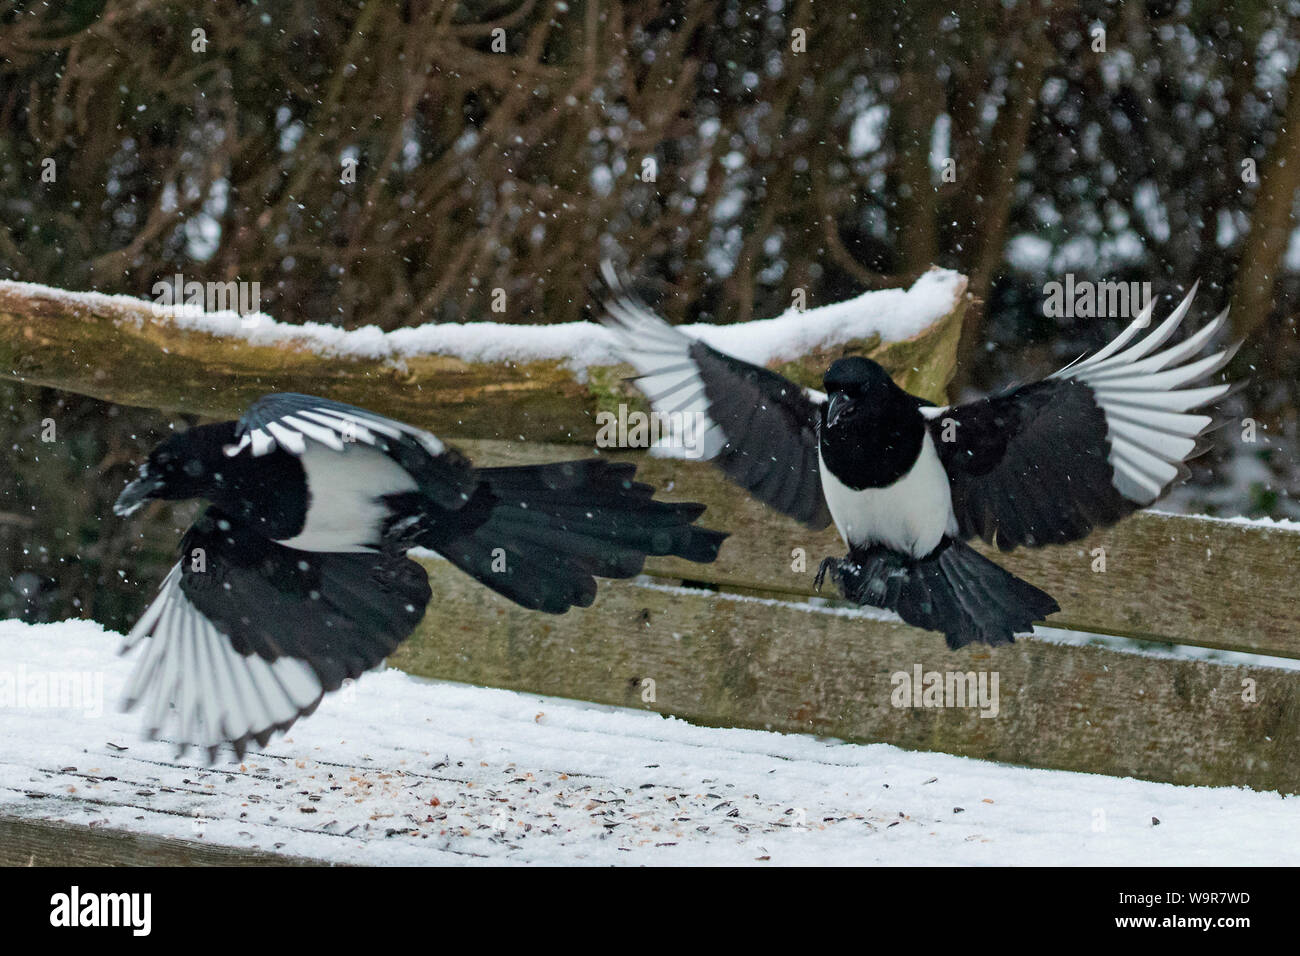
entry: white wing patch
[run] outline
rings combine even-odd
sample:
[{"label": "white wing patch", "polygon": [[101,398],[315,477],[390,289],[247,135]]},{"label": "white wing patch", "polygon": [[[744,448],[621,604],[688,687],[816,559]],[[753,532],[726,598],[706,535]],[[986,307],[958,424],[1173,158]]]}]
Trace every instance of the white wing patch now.
[{"label": "white wing patch", "polygon": [[[604,306],[618,324],[607,326],[616,338],[620,356],[639,372],[638,386],[660,419],[662,437],[649,449],[657,457],[677,457],[708,460],[719,456],[727,442],[723,429],[709,417],[704,383],[689,350],[696,340],[670,325],[629,297],[618,295]],[[601,266],[606,283],[617,293],[622,289],[621,279],[607,259]],[[815,404],[824,404],[828,398],[825,393],[804,387],[804,395]]]},{"label": "white wing patch", "polygon": [[376,448],[358,443],[347,450],[347,467],[342,467],[335,453],[315,444],[308,446],[299,456],[306,478],[310,499],[303,526],[294,537],[276,540],[289,547],[316,552],[371,552],[382,536],[381,529],[391,513],[384,496],[417,490],[417,483],[407,471]]},{"label": "white wing patch", "polygon": [[162,584],[159,595],[125,639],[122,654],[149,638],[124,691],[123,710],[142,704],[146,730],[151,739],[163,734],[180,744],[202,747],[211,755],[225,742],[258,737],[289,724],[323,697],[323,688],[313,669],[303,660],[287,657],[272,661],[235,651],[230,641],[192,604],[180,588],[181,564],[176,564]]},{"label": "white wing patch", "polygon": [[226,455],[232,457],[251,447],[252,456],[261,457],[278,447],[294,455],[303,455],[309,440],[336,451],[343,451],[348,444],[360,443],[386,451],[389,439],[412,439],[432,456],[441,455],[446,449],[444,443],[431,433],[391,419],[357,410],[345,410],[323,405],[313,408],[299,408],[284,414],[260,427],[248,428],[236,443],[224,449]]},{"label": "white wing patch", "polygon": [[[619,296],[606,303],[606,309],[619,325],[609,327],[618,341],[620,355],[639,372],[638,387],[650,402],[664,427],[659,441],[651,448],[652,454],[664,457],[685,457],[683,450],[690,443],[696,448],[691,457],[709,460],[720,454],[727,442],[724,432],[709,416],[704,382],[689,351],[695,340],[669,325],[660,318],[626,297]],[[622,284],[611,263],[607,261],[601,264],[605,279],[613,291],[621,290]],[[691,443],[680,432],[687,420],[700,423]]]},{"label": "white wing patch", "polygon": [[1148,305],[1117,338],[1095,354],[1058,371],[1050,378],[1078,380],[1090,386],[1105,417],[1111,446],[1109,460],[1114,474],[1114,486],[1126,499],[1142,505],[1150,504],[1187,471],[1183,462],[1197,449],[1197,438],[1214,422],[1211,416],[1190,411],[1225,396],[1231,386],[1227,383],[1196,388],[1181,388],[1223,368],[1236,352],[1235,346],[1201,358],[1196,357],[1225,325],[1227,310],[1181,343],[1157,352],[1172,336],[1188,312],[1197,288],[1195,284],[1181,303],[1156,329],[1132,346],[1128,344],[1150,324],[1154,304]]}]

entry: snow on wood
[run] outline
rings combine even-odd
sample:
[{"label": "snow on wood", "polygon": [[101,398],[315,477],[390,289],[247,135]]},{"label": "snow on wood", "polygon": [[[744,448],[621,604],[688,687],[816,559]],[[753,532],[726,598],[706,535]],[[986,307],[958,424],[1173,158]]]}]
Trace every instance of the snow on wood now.
[{"label": "snow on wood", "polygon": [[533,863],[608,864],[1293,864],[1300,863],[1300,845],[1286,838],[1300,822],[1300,801],[1234,788],[1181,787],[1086,774],[1020,769],[977,760],[758,731],[702,728],[649,713],[503,691],[420,681],[395,671],[371,674],[325,701],[316,714],[244,762],[207,766],[173,758],[170,744],[139,739],[137,718],[112,709],[131,662],[115,655],[120,637],[85,621],[41,626],[0,623],[3,672],[35,677],[78,671],[102,675],[102,707],[0,707],[0,817],[62,822],[339,862],[414,864]]},{"label": "snow on wood", "polygon": [[[596,433],[595,412],[622,404],[638,409],[644,402],[623,379],[631,368],[614,364],[609,332],[590,321],[549,325],[435,324],[386,332],[371,327],[351,331],[323,323],[285,324],[259,313],[250,315],[160,305],[131,297],[69,292],[33,284],[0,281],[0,376],[120,403],[222,417],[233,417],[267,391],[298,391],[361,405],[447,436],[590,442]],[[941,401],[953,371],[962,317],[969,301],[964,276],[934,269],[905,290],[878,290],[838,304],[732,326],[691,326],[688,330],[746,358],[773,365],[805,385],[816,384],[829,361],[847,351],[870,355],[891,372],[904,387],[930,400]]]},{"label": "snow on wood", "polygon": [[[243,316],[233,311],[206,312],[197,305],[165,306],[129,296],[71,292],[33,283],[0,281],[0,294],[52,300],[68,311],[105,312],[116,322],[165,324],[257,345],[291,345],[323,355],[399,361],[422,355],[445,355],[476,363],[522,362],[560,360],[573,370],[616,364],[612,337],[603,326],[590,322],[526,325],[490,322],[466,324],[431,324],[385,332],[373,325],[351,330],[314,321],[298,325],[279,322],[262,312]],[[966,288],[966,279],[955,271],[935,268],[919,277],[911,288],[870,291],[840,303],[789,312],[777,318],[729,326],[687,325],[682,330],[740,357],[760,364],[793,360],[813,350],[876,337],[884,344],[914,337],[954,309]]]},{"label": "snow on wood", "polygon": [[[1291,519],[1262,517],[1252,518],[1241,516],[1215,516],[1200,514],[1188,514],[1181,516],[1201,521],[1268,529],[1277,529],[1289,531],[1300,531],[1300,521]],[[1155,511],[1152,513],[1173,513],[1171,512]]]}]

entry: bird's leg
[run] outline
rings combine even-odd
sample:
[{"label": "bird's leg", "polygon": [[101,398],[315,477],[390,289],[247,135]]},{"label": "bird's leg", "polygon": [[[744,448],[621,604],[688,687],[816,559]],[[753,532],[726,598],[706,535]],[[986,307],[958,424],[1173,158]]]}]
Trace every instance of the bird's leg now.
[{"label": "bird's leg", "polygon": [[838,581],[839,566],[841,559],[830,557],[826,557],[821,562],[814,579],[814,589],[819,592],[822,588],[826,573],[830,572],[833,581]]},{"label": "bird's leg", "polygon": [[893,607],[909,577],[909,566],[905,557],[885,548],[875,547],[863,551],[854,548],[845,558],[826,558],[822,562],[814,582],[819,591],[827,573],[844,598],[858,604],[879,607]]},{"label": "bird's leg", "polygon": [[416,516],[412,516],[390,523],[384,532],[378,550],[391,555],[401,555],[419,544],[423,528],[422,518]]}]

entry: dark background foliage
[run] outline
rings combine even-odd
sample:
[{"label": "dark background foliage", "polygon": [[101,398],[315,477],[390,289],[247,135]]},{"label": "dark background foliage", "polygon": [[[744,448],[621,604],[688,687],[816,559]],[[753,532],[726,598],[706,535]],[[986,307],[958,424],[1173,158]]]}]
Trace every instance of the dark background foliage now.
[{"label": "dark background foliage", "polygon": [[[396,327],[443,321],[565,322],[584,317],[598,259],[622,251],[636,274],[659,286],[673,320],[740,321],[784,312],[799,288],[810,306],[909,282],[933,263],[962,270],[983,302],[967,326],[955,389],[964,394],[1040,374],[1115,334],[1123,320],[1046,318],[1043,285],[1063,278],[1145,280],[1168,302],[1202,279],[1198,318],[1233,302],[1233,330],[1247,341],[1234,370],[1253,379],[1229,413],[1259,421],[1261,442],[1244,446],[1235,420],[1177,504],[1220,513],[1300,517],[1295,475],[1300,242],[1292,252],[1292,204],[1300,173],[1300,3],[1264,0],[1125,3],[1019,0],[936,3],[528,0],[387,3],[334,0],[185,4],[75,0],[61,4],[0,2],[0,277],[148,297],[154,283],[180,271],[187,279],[259,281],[263,309],[281,320]],[[135,553],[139,541],[107,508],[133,462],[174,423],[161,414],[8,383],[0,386],[0,432],[11,451],[0,494],[0,613],[38,619],[84,614],[120,627],[142,602],[166,555]],[[493,288],[508,290],[508,313],[489,311]],[[44,419],[57,422],[57,442],[39,441]],[[346,159],[357,161],[356,183],[339,182]],[[43,160],[55,160],[56,182],[41,182]],[[955,162],[956,183],[941,181],[942,160]],[[1260,181],[1243,182],[1244,160],[1256,164]],[[641,179],[644,159],[654,158],[654,182]]]}]

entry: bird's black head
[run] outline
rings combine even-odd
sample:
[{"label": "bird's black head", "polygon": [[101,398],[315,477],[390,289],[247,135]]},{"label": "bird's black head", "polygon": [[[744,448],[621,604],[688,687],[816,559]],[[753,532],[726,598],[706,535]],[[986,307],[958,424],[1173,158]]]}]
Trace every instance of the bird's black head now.
[{"label": "bird's black head", "polygon": [[884,487],[892,483],[910,470],[922,448],[926,428],[916,398],[894,383],[887,372],[875,362],[861,357],[850,357],[834,361],[823,378],[828,398],[822,409],[823,416],[819,439],[819,449],[826,467],[842,483],[855,490]]},{"label": "bird's black head", "polygon": [[223,449],[234,443],[234,422],[225,422],[220,424],[201,426],[171,436],[154,448],[140,468],[137,478],[124,489],[114,506],[114,512],[119,515],[129,515],[150,499],[177,500],[212,496],[212,491],[223,481],[223,473],[232,467]]},{"label": "bird's black head", "polygon": [[829,429],[863,415],[870,415],[893,396],[897,389],[887,372],[878,363],[866,358],[853,356],[836,360],[823,376],[823,383],[828,396],[825,423]]}]

